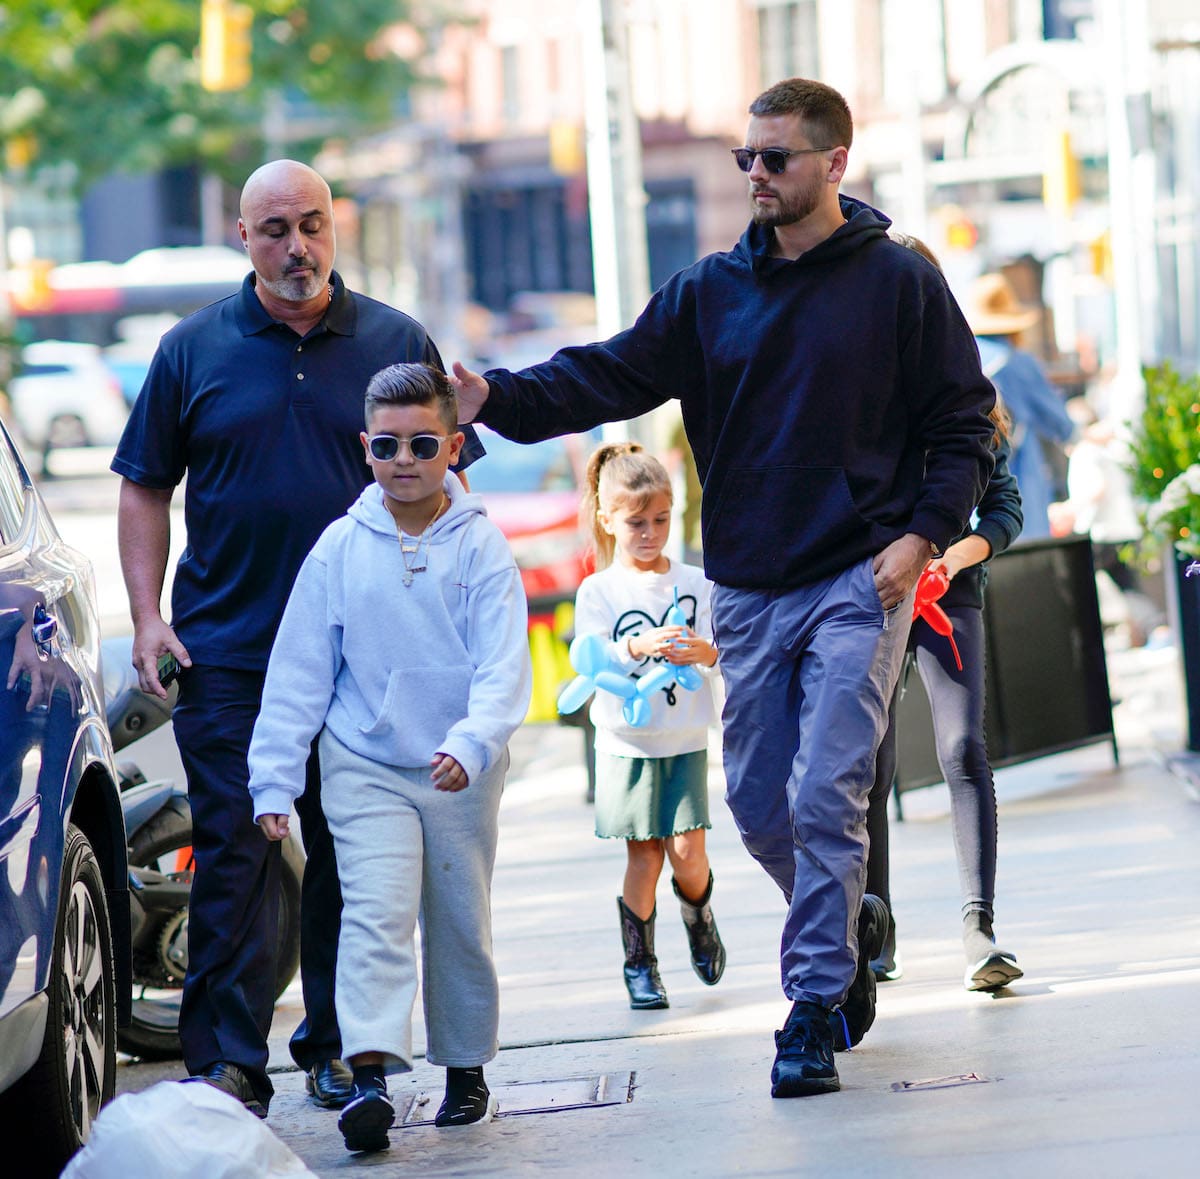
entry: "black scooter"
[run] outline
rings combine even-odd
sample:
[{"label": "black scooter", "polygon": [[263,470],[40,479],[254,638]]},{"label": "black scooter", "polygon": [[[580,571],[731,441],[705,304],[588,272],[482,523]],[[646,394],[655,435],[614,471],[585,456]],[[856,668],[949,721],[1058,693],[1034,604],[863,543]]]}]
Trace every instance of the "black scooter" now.
[{"label": "black scooter", "polygon": [[[134,763],[119,763],[120,793],[126,828],[132,920],[133,985],[131,1025],[118,1031],[118,1047],[124,1052],[150,1061],[181,1056],[178,1023],[182,986],[188,965],[188,903],[194,868],[191,812],[185,787],[171,780],[148,781]],[[179,690],[173,683],[165,701],[140,689],[131,661],[131,638],[109,638],[103,642],[104,683],[108,723],[114,750],[119,751],[168,722]],[[275,998],[281,995],[299,970],[299,914],[304,855],[295,834],[284,841],[282,851],[282,886]]]}]

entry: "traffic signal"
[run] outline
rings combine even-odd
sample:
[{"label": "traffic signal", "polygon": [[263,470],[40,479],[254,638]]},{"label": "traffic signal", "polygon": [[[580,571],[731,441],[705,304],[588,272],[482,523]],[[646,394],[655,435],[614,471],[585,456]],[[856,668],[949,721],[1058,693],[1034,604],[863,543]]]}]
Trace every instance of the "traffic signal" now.
[{"label": "traffic signal", "polygon": [[1073,151],[1070,132],[1063,130],[1052,132],[1049,137],[1046,152],[1046,162],[1043,174],[1043,203],[1051,212],[1064,216],[1068,216],[1081,196],[1080,164]]},{"label": "traffic signal", "polygon": [[562,176],[572,176],[582,172],[587,163],[582,129],[578,124],[563,120],[551,121],[548,134],[550,167],[555,173]]},{"label": "traffic signal", "polygon": [[1111,231],[1107,229],[1087,243],[1091,273],[1110,285],[1113,283],[1113,267],[1111,235]]},{"label": "traffic signal", "polygon": [[251,32],[254,12],[248,5],[222,0],[203,0],[201,9],[200,76],[202,88],[216,92],[232,91],[244,88],[251,80]]},{"label": "traffic signal", "polygon": [[937,220],[944,235],[944,247],[955,252],[967,252],[973,250],[979,242],[979,228],[967,213],[958,205],[944,205],[937,212]]}]

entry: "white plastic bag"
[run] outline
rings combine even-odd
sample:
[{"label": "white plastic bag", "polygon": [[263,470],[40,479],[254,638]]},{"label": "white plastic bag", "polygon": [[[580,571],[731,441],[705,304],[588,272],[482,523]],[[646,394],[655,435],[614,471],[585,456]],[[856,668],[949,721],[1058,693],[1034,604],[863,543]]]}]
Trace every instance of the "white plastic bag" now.
[{"label": "white plastic bag", "polygon": [[137,1093],[122,1094],[103,1109],[97,1118],[88,1141],[63,1170],[61,1179],[137,1179],[152,1176],[156,1179],[317,1179],[300,1158],[272,1133],[266,1124],[234,1098],[206,1083],[165,1081]]}]

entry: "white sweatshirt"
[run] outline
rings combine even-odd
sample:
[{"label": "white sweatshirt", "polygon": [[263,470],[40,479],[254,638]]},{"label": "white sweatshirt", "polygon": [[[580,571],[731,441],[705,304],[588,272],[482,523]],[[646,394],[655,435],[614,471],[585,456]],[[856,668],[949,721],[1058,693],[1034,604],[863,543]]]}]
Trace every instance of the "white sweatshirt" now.
[{"label": "white sweatshirt", "polygon": [[264,813],[286,814],[293,799],[302,791],[310,743],[324,725],[345,746],[364,757],[399,767],[424,767],[438,750],[456,758],[471,780],[496,763],[512,733],[524,720],[531,693],[526,601],[519,573],[502,532],[487,518],[480,495],[467,493],[453,475],[446,475],[449,511],[433,526],[425,554],[427,566],[407,586],[397,527],[375,483],[368,486],[346,515],[329,526],[316,543],[297,576],[272,649],[262,703],[249,748],[250,783],[256,818]]},{"label": "white sweatshirt", "polygon": [[[635,658],[629,653],[628,638],[667,624],[667,614],[674,602],[676,589],[689,626],[702,637],[712,642],[710,598],[711,586],[700,569],[672,561],[666,573],[643,572],[616,563],[584,580],[577,593],[575,613],[575,635],[602,634],[607,641],[612,664],[636,679],[665,661]],[[716,721],[711,680],[718,669],[696,666],[704,681],[695,692],[676,686],[656,692],[651,699],[651,717],[646,727],[632,728],[623,718],[623,699],[607,690],[596,691],[591,708],[590,716],[596,727],[596,750],[624,757],[667,757],[708,748],[708,728]]]}]

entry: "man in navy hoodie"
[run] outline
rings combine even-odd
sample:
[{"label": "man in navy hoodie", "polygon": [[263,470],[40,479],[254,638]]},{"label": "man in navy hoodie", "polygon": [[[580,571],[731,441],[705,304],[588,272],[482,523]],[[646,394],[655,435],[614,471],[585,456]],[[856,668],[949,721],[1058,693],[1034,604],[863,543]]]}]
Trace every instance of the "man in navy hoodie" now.
[{"label": "man in navy hoodie", "polygon": [[745,845],[780,887],[790,904],[782,939],[781,974],[791,1010],[777,1038],[771,1094],[785,1098],[837,1090],[833,1031],[841,1004],[858,1023],[843,1038],[855,1043],[874,1014],[869,953],[887,930],[875,897],[864,902],[867,797],[911,618],[911,593],[927,560],[963,530],[989,476],[992,392],[970,331],[936,268],[887,237],[888,220],[869,206],[841,195],[853,122],[843,96],[821,83],[796,78],[772,86],[752,103],[746,145],[732,153],[748,180],[753,220],[733,251],[706,256],[657,291],[633,327],[602,343],[567,349],[519,374],[496,369],[481,377],[455,364],[461,409],[524,443],[643,414],[677,397],[703,485],[702,534],[705,571],[714,584],[712,616],[727,687],[724,734],[727,799]]}]

